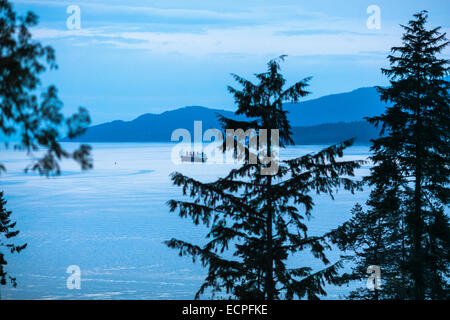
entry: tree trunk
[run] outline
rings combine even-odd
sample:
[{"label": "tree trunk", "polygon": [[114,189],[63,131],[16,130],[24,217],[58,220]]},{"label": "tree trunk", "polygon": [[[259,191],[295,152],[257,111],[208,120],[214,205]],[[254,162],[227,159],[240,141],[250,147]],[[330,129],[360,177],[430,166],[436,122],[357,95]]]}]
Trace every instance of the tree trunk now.
[{"label": "tree trunk", "polygon": [[[272,176],[270,174],[267,179],[267,208],[266,230],[267,232],[267,258],[266,281],[266,294],[267,300],[274,300],[274,290],[273,267],[273,233],[272,226],[273,214],[271,206],[271,194],[270,192],[272,180]],[[271,133],[269,129],[268,136],[268,140],[267,155],[271,157]]]},{"label": "tree trunk", "polygon": [[[274,291],[273,268],[273,247],[272,222],[273,216],[272,211],[269,204],[268,210],[268,214],[266,224],[267,222],[267,236],[268,248],[267,263],[266,282],[266,286],[267,300],[274,300]],[[270,176],[269,181],[272,180]]]},{"label": "tree trunk", "polygon": [[424,161],[423,157],[422,132],[422,120],[420,94],[421,79],[419,74],[418,78],[419,88],[417,94],[416,121],[415,140],[416,145],[415,148],[416,157],[415,166],[415,180],[413,204],[414,204],[413,231],[413,253],[415,256],[413,260],[417,264],[412,267],[412,276],[414,280],[414,294],[416,300],[424,300],[424,263],[423,259],[424,259],[422,247],[423,219],[422,214],[422,183],[423,175],[422,162]]},{"label": "tree trunk", "polygon": [[414,231],[413,235],[414,239],[414,251],[415,257],[414,261],[416,261],[417,265],[413,267],[413,275],[415,282],[414,288],[415,292],[415,298],[418,300],[424,300],[424,281],[423,277],[424,267],[423,269],[424,260],[422,246],[422,212],[421,208],[422,206],[421,202],[422,187],[421,189],[422,177],[422,169],[421,164],[422,158],[421,160],[418,154],[416,164],[416,177],[414,195]]}]

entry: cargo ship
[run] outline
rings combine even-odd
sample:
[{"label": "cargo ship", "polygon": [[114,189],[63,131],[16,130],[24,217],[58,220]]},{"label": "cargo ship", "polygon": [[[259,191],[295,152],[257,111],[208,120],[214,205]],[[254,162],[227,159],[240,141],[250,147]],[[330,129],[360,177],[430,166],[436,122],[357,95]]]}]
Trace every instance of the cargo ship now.
[{"label": "cargo ship", "polygon": [[181,160],[182,162],[201,163],[205,163],[207,160],[207,156],[202,152],[186,152],[180,154]]}]

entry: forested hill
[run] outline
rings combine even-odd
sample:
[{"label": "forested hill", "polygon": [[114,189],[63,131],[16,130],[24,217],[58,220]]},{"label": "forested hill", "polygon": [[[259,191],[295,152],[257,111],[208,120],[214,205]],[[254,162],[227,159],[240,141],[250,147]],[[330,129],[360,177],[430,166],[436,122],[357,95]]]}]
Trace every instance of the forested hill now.
[{"label": "forested hill", "polygon": [[[317,144],[338,142],[351,137],[356,137],[356,143],[367,143],[378,134],[377,130],[367,123],[363,118],[380,114],[384,111],[386,105],[380,101],[375,87],[362,88],[346,93],[330,95],[295,104],[285,104],[286,108],[289,112],[289,118],[293,127],[294,141],[298,144]],[[83,136],[78,137],[75,141],[86,142],[169,142],[173,131],[178,128],[185,128],[193,133],[194,121],[202,121],[202,131],[212,128],[220,128],[217,118],[217,113],[231,118],[240,119],[233,112],[197,106],[191,106],[164,112],[160,114],[144,114],[131,121],[123,121],[119,120],[101,124],[90,127]]]}]

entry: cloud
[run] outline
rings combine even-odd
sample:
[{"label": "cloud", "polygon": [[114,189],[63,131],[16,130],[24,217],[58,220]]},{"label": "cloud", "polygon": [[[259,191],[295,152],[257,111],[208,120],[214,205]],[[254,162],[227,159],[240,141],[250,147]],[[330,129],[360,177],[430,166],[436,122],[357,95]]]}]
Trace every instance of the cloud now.
[{"label": "cloud", "polygon": [[359,32],[346,30],[330,29],[304,29],[302,30],[288,30],[278,31],[276,35],[294,36],[303,35],[350,35],[371,36],[380,36],[380,33],[372,32]]},{"label": "cloud", "polygon": [[161,8],[153,6],[131,5],[115,4],[110,1],[104,2],[100,1],[82,2],[51,1],[47,0],[16,0],[15,3],[36,5],[43,7],[65,7],[76,4],[81,8],[83,15],[88,14],[97,21],[101,21],[110,18],[116,22],[133,21],[139,23],[167,23],[179,25],[187,24],[200,25],[232,25],[236,26],[265,24],[271,21],[280,21],[293,19],[302,20],[311,20],[319,18],[322,14],[314,12],[308,12],[297,6],[257,6],[244,9],[234,6],[226,8],[210,6],[210,9],[199,9],[183,8],[184,2],[179,4],[180,8]]},{"label": "cloud", "polygon": [[[60,41],[67,41],[67,45],[82,46],[102,46],[122,49],[141,50],[164,54],[178,53],[189,56],[206,55],[276,55],[281,52],[292,55],[344,55],[367,54],[371,52],[386,52],[394,45],[399,43],[401,29],[384,21],[382,30],[368,30],[365,25],[365,12],[361,12],[361,17],[346,18],[305,10],[300,6],[285,6],[277,5],[252,7],[245,10],[234,9],[222,10],[210,6],[206,9],[162,8],[138,5],[121,5],[114,2],[104,2],[95,1],[78,3],[82,9],[82,29],[70,31],[63,29],[65,24],[61,23],[57,25],[46,23],[44,27],[33,29],[34,37],[42,39],[52,39]],[[42,0],[32,0],[33,3],[45,6],[65,6],[73,3]],[[20,3],[31,3],[29,0],[19,0]]]},{"label": "cloud", "polygon": [[78,37],[93,45],[107,45],[123,49],[146,50],[162,54],[167,53],[178,52],[186,55],[217,54],[252,54],[263,55],[277,54],[281,52],[292,55],[335,54],[357,54],[361,52],[387,50],[397,41],[396,37],[376,36],[368,36],[356,33],[346,33],[346,37],[341,37],[342,33],[302,33],[285,35],[279,31],[277,27],[269,26],[261,26],[259,27],[246,27],[214,29],[201,33],[194,33],[184,32],[173,33],[138,31],[122,31],[118,29],[104,28],[93,28],[70,31],[51,29],[34,29],[33,34],[36,38],[59,39]]}]

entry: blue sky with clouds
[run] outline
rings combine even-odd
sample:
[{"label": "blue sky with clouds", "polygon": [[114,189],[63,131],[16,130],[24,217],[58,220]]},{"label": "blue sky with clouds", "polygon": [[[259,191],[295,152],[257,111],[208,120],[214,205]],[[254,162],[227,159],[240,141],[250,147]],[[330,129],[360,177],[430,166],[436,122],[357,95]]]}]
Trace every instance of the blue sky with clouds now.
[{"label": "blue sky with clouds", "polygon": [[[352,90],[358,87],[387,84],[379,69],[386,66],[386,57],[391,47],[400,43],[402,29],[398,26],[407,22],[415,12],[425,9],[430,12],[430,26],[442,26],[445,31],[449,32],[450,0],[402,0],[290,1],[242,0],[238,1],[196,0],[123,1],[105,0],[64,1],[56,0],[13,0],[16,10],[20,12],[31,10],[40,15],[40,23],[33,31],[34,37],[55,47],[59,69],[45,74],[44,83],[57,85],[68,112],[82,105],[88,107],[95,123],[119,119],[130,120],[143,113],[150,112],[156,113],[188,105],[196,105],[233,110],[233,101],[226,89],[227,85],[234,85],[229,73],[235,73],[251,78],[253,73],[264,71],[267,60],[283,54],[289,55],[282,68],[289,83],[313,75],[310,89],[313,93],[309,98]],[[81,30],[67,30],[66,21],[70,15],[65,11],[69,5],[78,5],[81,10]],[[381,29],[367,29],[366,22],[369,16],[366,11],[369,5],[378,5],[381,10]],[[448,58],[450,52],[448,48],[444,53]]]}]

